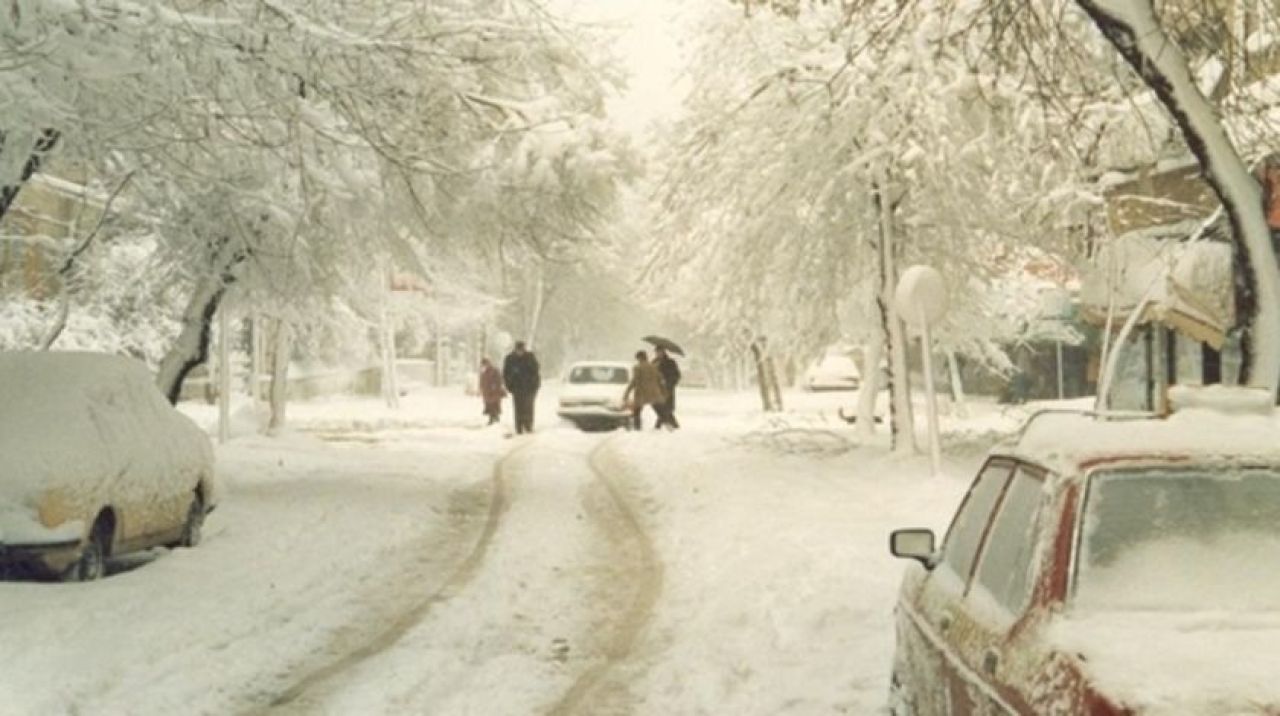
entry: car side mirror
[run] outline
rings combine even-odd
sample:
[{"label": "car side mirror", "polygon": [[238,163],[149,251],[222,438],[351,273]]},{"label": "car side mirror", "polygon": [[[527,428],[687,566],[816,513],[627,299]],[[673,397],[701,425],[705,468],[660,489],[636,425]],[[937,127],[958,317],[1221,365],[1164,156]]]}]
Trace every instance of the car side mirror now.
[{"label": "car side mirror", "polygon": [[932,569],[936,563],[935,537],[932,531],[927,529],[900,529],[892,532],[890,536],[890,553],[896,557],[916,560],[922,563],[926,569]]}]

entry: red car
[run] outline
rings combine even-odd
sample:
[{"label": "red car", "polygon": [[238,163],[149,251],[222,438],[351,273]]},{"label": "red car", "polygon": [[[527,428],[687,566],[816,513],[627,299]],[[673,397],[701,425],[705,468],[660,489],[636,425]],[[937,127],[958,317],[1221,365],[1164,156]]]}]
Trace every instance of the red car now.
[{"label": "red car", "polygon": [[890,712],[896,716],[1016,714],[1217,716],[1280,713],[1280,424],[1270,417],[1189,409],[1165,419],[1109,420],[1077,414],[1047,414],[1032,419],[1015,442],[992,451],[961,505],[939,550],[930,530],[898,530],[891,535],[891,553],[918,562],[907,569],[896,610],[897,645],[891,681]]}]

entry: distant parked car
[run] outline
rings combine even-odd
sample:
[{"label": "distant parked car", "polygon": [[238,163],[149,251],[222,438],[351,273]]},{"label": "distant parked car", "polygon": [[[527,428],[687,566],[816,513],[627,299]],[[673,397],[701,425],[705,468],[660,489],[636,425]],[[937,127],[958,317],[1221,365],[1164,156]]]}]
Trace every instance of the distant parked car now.
[{"label": "distant parked car", "polygon": [[847,354],[829,353],[812,365],[804,372],[802,386],[807,390],[814,391],[857,390],[861,384],[861,372],[854,360]]},{"label": "distant parked car", "polygon": [[583,430],[608,430],[628,425],[631,416],[623,404],[623,396],[630,379],[630,365],[623,362],[599,361],[585,361],[572,364],[567,372],[559,398],[558,415]]},{"label": "distant parked car", "polygon": [[70,580],[91,580],[104,576],[107,557],[158,545],[193,546],[200,541],[203,521],[218,502],[212,449],[207,435],[170,405],[155,386],[147,368],[130,358],[94,353],[18,352],[0,354],[0,509],[0,566],[31,568]]},{"label": "distant parked car", "polygon": [[1054,413],[1033,418],[1018,441],[992,451],[961,505],[939,550],[930,530],[896,530],[890,538],[892,554],[919,562],[906,571],[896,611],[897,647],[892,667],[891,712],[898,716],[940,716],[956,714],[1051,714],[1069,716],[1280,714],[1275,645],[1280,638],[1280,581],[1274,569],[1280,554],[1280,431],[1272,417],[1227,415],[1197,409],[1162,419],[1112,421]]}]

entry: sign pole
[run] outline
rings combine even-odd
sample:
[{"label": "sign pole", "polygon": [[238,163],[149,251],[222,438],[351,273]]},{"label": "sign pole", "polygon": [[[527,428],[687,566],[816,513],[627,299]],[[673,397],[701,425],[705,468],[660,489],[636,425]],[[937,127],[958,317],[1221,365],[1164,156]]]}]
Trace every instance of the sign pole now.
[{"label": "sign pole", "polygon": [[904,271],[895,290],[894,301],[900,315],[907,318],[921,333],[922,359],[926,391],[926,406],[932,471],[936,477],[942,473],[939,423],[932,351],[931,326],[943,318],[947,311],[947,296],[945,282],[937,270],[925,265],[914,265]]},{"label": "sign pole", "polygon": [[925,318],[923,307],[919,312],[921,332],[922,358],[926,392],[926,406],[932,470],[935,476],[941,475],[941,458],[938,410],[932,362],[932,357],[930,321]]}]

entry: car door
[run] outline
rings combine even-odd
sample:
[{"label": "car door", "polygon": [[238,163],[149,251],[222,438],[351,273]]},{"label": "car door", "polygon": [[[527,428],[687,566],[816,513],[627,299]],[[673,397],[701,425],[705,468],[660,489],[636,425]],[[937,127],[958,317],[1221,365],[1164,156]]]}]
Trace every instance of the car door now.
[{"label": "car door", "polygon": [[86,486],[91,497],[85,512],[86,525],[92,525],[99,512],[109,507],[114,513],[113,549],[123,550],[145,532],[145,522],[140,519],[132,498],[136,493],[134,486],[139,469],[132,447],[136,441],[137,426],[129,408],[125,387],[121,384],[104,382],[91,388],[87,393],[87,410],[96,427],[101,447],[102,463],[94,480]]},{"label": "car door", "polygon": [[181,495],[183,481],[173,473],[175,452],[183,448],[174,442],[174,435],[167,412],[173,410],[149,382],[141,381],[133,374],[120,389],[118,414],[116,420],[125,436],[122,446],[128,451],[128,469],[118,477],[113,503],[124,529],[120,531],[121,552],[148,547],[172,534],[175,524],[181,525],[180,514],[185,505]]},{"label": "car door", "polygon": [[1014,461],[997,457],[989,460],[980,471],[955,516],[945,538],[937,566],[926,574],[903,608],[905,613],[899,637],[910,653],[916,655],[911,678],[919,713],[962,716],[966,707],[965,690],[957,687],[967,681],[959,671],[965,667],[957,659],[957,643],[965,641],[969,623],[963,616],[964,597],[982,544],[986,537],[991,517],[1014,470]]},{"label": "car door", "polygon": [[955,713],[982,715],[1033,712],[1027,705],[1027,688],[1042,667],[1044,654],[1034,637],[1037,621],[1035,591],[1053,553],[1046,534],[1049,513],[1044,469],[1020,463],[999,500],[983,543],[964,599],[965,639],[956,643],[959,666],[952,700],[959,703]]},{"label": "car door", "polygon": [[191,471],[192,456],[183,454],[191,449],[178,425],[176,411],[155,387],[148,383],[135,386],[134,395],[139,423],[149,434],[164,437],[148,451],[146,485],[139,495],[145,495],[145,534],[143,538],[148,545],[159,542],[165,542],[180,536],[199,476]]}]

